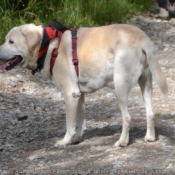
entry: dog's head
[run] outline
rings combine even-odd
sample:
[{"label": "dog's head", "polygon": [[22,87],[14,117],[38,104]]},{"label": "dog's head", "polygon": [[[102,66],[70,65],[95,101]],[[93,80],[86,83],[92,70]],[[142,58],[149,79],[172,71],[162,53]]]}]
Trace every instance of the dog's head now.
[{"label": "dog's head", "polygon": [[5,60],[4,64],[0,68],[4,70],[9,70],[13,68],[20,63],[22,63],[22,66],[31,69],[36,69],[37,65],[37,56],[41,41],[42,30],[42,26],[36,26],[33,24],[26,24],[18,27],[14,27],[14,28],[10,30],[5,39],[5,43],[4,44],[0,46],[0,60]]}]

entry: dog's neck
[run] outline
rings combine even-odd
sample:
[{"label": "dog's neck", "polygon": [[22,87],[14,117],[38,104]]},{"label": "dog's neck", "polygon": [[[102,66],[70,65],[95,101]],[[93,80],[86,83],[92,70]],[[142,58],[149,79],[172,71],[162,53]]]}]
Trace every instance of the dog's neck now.
[{"label": "dog's neck", "polygon": [[[65,31],[66,30],[62,30],[54,29],[54,26],[45,26],[47,27],[43,27],[43,32],[42,36],[43,36],[42,40],[38,54],[37,64],[37,68],[31,72],[33,73],[31,74],[35,74],[36,71],[40,71],[44,77],[50,77],[52,74],[52,69],[54,65],[58,52],[58,51],[62,36]],[[72,60],[77,76],[79,76],[78,64],[77,51],[77,28],[72,28],[71,30],[70,28],[72,39]]]}]

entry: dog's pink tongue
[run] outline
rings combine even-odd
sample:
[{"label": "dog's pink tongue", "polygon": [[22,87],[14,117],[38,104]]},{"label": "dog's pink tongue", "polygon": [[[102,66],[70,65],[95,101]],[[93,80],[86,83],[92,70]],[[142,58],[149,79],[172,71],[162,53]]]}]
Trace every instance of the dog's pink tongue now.
[{"label": "dog's pink tongue", "polygon": [[6,70],[7,65],[8,67],[8,62],[4,62],[0,67],[0,70],[4,70],[2,71]]}]

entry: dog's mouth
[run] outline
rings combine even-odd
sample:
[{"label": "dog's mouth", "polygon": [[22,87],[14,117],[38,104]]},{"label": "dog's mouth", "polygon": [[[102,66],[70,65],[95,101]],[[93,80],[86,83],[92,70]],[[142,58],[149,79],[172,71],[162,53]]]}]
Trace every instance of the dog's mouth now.
[{"label": "dog's mouth", "polygon": [[1,70],[11,70],[12,69],[20,63],[23,59],[23,56],[22,58],[19,54],[18,56],[16,56],[4,62],[0,67]]}]

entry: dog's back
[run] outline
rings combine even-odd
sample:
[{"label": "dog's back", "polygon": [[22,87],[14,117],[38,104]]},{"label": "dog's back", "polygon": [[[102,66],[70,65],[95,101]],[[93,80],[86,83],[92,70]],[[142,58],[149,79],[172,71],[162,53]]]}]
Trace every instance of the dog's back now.
[{"label": "dog's back", "polygon": [[[106,86],[115,87],[113,82],[115,75],[122,75],[132,80],[131,84],[137,83],[145,68],[149,64],[151,71],[155,77],[163,92],[166,93],[166,82],[159,68],[158,64],[156,60],[156,55],[154,50],[154,46],[152,42],[149,38],[143,31],[136,27],[131,25],[121,24],[114,24],[114,25],[98,27],[86,28],[80,28],[78,31],[78,54],[80,73],[79,81],[81,90],[86,92],[90,92]],[[159,81],[162,80],[162,82]]]}]

